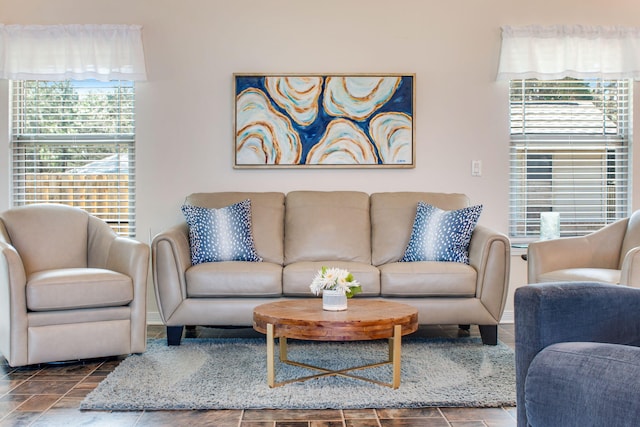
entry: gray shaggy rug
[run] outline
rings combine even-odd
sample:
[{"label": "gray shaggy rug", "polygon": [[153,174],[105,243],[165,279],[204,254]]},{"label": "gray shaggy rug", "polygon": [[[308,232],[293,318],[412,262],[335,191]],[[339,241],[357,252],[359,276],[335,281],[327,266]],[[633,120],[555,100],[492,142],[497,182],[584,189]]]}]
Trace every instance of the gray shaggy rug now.
[{"label": "gray shaggy rug", "polygon": [[[168,347],[165,340],[151,340],[144,354],[129,356],[82,401],[80,409],[91,410],[239,409],[275,408],[294,409],[327,409],[442,407],[484,407],[515,406],[515,367],[513,350],[501,343],[496,346],[484,346],[478,338],[428,339],[424,338],[412,339],[406,337],[402,344],[401,386],[396,389],[350,378],[331,376],[269,388],[266,382],[266,340],[253,338],[183,339],[181,345]],[[388,349],[387,341],[349,342],[314,342],[289,340],[289,359],[334,369],[386,360]],[[276,382],[318,372],[283,364],[276,361]],[[391,382],[391,365],[357,371],[360,375],[386,382]]]}]

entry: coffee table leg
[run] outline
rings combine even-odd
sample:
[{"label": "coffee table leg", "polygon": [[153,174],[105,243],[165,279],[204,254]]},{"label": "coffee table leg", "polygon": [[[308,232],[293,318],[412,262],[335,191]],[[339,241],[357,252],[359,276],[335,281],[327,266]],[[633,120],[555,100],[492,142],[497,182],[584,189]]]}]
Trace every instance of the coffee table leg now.
[{"label": "coffee table leg", "polygon": [[288,360],[288,355],[287,338],[282,336],[279,339],[279,353],[280,361],[284,362]]},{"label": "coffee table leg", "polygon": [[275,384],[275,367],[274,352],[275,348],[274,343],[274,324],[267,324],[267,382],[269,387],[273,388]]},{"label": "coffee table leg", "polygon": [[392,386],[395,390],[400,386],[401,372],[401,325],[395,325],[394,327],[393,348],[391,357],[393,369],[393,379]]}]

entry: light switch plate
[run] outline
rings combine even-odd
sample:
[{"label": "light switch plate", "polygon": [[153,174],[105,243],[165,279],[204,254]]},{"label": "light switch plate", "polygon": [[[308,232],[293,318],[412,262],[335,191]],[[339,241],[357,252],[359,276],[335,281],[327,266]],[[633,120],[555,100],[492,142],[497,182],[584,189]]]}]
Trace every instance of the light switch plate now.
[{"label": "light switch plate", "polygon": [[481,176],[482,172],[482,164],[481,160],[472,160],[471,169],[471,175],[474,176]]}]

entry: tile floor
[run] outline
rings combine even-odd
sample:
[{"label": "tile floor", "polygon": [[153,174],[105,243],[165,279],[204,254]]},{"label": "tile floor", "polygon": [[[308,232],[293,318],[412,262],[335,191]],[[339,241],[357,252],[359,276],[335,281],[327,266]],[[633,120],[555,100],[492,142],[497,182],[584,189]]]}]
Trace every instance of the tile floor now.
[{"label": "tile floor", "polygon": [[[445,408],[340,410],[243,410],[106,412],[79,410],[80,401],[110,372],[118,365],[122,357],[63,364],[50,364],[18,369],[10,368],[5,362],[0,364],[0,426],[117,426],[166,426],[263,427],[434,427],[438,426],[465,427],[516,427],[515,408]],[[475,325],[468,333],[453,326],[429,326],[420,328],[416,333],[425,336],[443,337],[478,336],[479,332]],[[234,329],[198,328],[187,330],[186,337],[253,336],[257,333],[250,329]],[[514,348],[513,324],[499,325],[499,340]],[[148,338],[165,338],[164,327],[148,326]]]}]

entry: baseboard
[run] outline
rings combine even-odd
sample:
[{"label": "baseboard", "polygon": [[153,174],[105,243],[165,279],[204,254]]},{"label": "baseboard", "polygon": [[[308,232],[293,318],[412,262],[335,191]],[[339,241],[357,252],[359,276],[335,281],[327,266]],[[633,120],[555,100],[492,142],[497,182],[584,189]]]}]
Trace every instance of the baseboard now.
[{"label": "baseboard", "polygon": [[[147,312],[147,325],[164,325],[160,317],[159,312]],[[506,324],[514,323],[514,315],[513,311],[504,311],[503,315],[499,323],[508,323]]]},{"label": "baseboard", "polygon": [[147,312],[147,324],[150,325],[163,325],[163,323],[159,314],[159,312]]},{"label": "baseboard", "polygon": [[505,323],[509,324],[514,323],[514,314],[513,310],[509,310],[511,311],[504,311],[503,315],[500,321],[500,323]]}]

